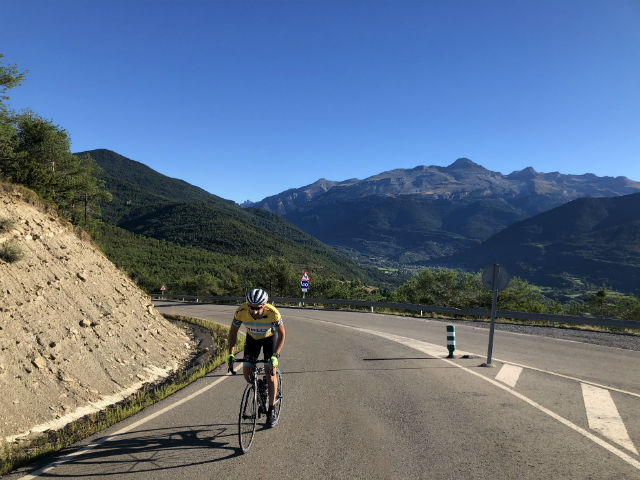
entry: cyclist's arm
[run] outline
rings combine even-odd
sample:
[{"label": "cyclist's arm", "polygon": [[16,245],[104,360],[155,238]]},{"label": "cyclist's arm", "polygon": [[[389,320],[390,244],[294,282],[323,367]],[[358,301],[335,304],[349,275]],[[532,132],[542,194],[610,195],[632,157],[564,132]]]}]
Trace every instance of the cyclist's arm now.
[{"label": "cyclist's arm", "polygon": [[278,327],[276,327],[277,337],[277,341],[274,354],[275,353],[281,354],[280,353],[284,345],[286,334],[284,324],[282,321]]},{"label": "cyclist's arm", "polygon": [[236,325],[236,321],[234,319],[234,321],[230,327],[228,338],[228,353],[232,355],[233,353],[234,355],[234,350],[237,339],[237,335],[239,328],[240,327]]}]

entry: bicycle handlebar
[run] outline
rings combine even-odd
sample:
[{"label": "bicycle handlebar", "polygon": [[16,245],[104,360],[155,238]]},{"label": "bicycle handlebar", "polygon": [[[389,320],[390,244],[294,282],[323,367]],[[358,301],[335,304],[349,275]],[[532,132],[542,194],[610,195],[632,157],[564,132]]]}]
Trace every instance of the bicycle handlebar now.
[{"label": "bicycle handlebar", "polygon": [[[231,374],[236,375],[237,373],[232,367],[233,362],[234,363],[244,363],[245,359],[237,360],[239,359],[234,359],[229,363],[228,368],[228,372],[233,373]],[[271,361],[263,360],[259,360],[250,363],[257,364],[271,364]]]}]

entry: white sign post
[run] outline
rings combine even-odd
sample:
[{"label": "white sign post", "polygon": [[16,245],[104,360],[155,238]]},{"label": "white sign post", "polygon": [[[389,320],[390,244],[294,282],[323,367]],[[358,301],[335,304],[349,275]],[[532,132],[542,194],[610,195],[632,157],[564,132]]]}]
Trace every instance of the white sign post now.
[{"label": "white sign post", "polygon": [[309,286],[310,279],[307,271],[304,271],[304,272],[301,278],[300,283],[303,296],[302,298],[304,299]]},{"label": "white sign post", "polygon": [[161,295],[163,296],[165,292],[167,289],[167,288],[164,284],[160,287]]}]

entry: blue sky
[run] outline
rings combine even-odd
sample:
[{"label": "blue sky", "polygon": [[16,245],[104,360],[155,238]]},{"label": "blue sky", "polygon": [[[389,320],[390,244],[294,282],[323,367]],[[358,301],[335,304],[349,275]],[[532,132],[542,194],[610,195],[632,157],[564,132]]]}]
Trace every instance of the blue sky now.
[{"label": "blue sky", "polygon": [[638,0],[440,0],[316,0],[282,1],[42,0],[1,0],[0,50],[5,62],[29,70],[25,84],[9,92],[13,109],[29,108],[68,130],[74,152],[104,147],[146,164],[165,175],[183,179],[234,202],[253,201],[324,178],[335,180],[367,177],[386,170],[424,165],[447,165],[465,156],[491,170],[509,173],[532,165],[537,171],[622,176],[640,181],[640,8]]}]

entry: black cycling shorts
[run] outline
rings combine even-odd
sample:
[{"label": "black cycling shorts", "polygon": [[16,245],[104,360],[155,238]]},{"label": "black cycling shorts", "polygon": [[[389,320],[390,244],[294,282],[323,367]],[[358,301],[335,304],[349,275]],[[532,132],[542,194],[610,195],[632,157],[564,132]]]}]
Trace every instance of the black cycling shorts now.
[{"label": "black cycling shorts", "polygon": [[276,334],[259,340],[255,339],[249,335],[246,336],[244,351],[243,366],[252,366],[258,359],[261,348],[264,356],[262,360],[269,361],[275,350],[278,335]]}]

